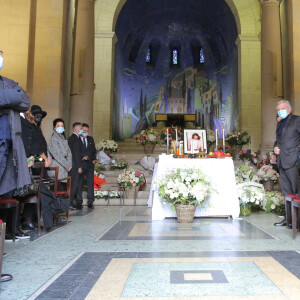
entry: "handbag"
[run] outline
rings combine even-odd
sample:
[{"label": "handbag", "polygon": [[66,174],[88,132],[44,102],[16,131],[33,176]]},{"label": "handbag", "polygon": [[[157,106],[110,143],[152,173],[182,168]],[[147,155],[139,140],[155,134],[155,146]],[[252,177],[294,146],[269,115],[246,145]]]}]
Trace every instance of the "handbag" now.
[{"label": "handbag", "polygon": [[13,196],[16,197],[24,197],[33,195],[37,194],[38,190],[38,186],[35,183],[33,179],[31,169],[29,171],[31,180],[31,184],[28,184],[20,188],[16,189]]}]

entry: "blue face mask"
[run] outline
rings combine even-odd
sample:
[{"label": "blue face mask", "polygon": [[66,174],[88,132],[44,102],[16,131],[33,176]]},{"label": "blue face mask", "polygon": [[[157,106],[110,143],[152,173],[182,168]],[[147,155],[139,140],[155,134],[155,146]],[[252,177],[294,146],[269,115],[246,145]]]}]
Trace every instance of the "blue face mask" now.
[{"label": "blue face mask", "polygon": [[65,131],[64,127],[58,127],[55,129],[57,133],[61,134]]},{"label": "blue face mask", "polygon": [[78,133],[78,135],[82,135],[83,134],[83,130],[81,129]]},{"label": "blue face mask", "polygon": [[287,110],[283,109],[284,110],[280,110],[278,111],[278,115],[281,119],[285,119],[288,115]]}]

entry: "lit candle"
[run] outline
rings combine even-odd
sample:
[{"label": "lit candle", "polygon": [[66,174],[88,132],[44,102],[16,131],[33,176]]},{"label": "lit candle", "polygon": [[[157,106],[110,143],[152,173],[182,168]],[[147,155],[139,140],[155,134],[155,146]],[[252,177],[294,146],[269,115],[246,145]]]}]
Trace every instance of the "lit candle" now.
[{"label": "lit candle", "polygon": [[225,130],[223,127],[222,131],[223,141],[223,151],[225,154]]},{"label": "lit candle", "polygon": [[215,130],[216,136],[216,151],[218,151],[218,129]]},{"label": "lit candle", "polygon": [[167,127],[167,154],[169,154],[169,131]]},{"label": "lit candle", "polygon": [[176,145],[178,143],[178,139],[177,128],[175,129],[176,133]]}]

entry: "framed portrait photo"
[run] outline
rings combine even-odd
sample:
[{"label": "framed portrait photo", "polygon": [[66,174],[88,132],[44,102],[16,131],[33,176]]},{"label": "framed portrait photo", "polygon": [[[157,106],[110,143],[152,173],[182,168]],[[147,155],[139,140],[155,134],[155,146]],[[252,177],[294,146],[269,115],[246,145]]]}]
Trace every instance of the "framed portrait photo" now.
[{"label": "framed portrait photo", "polygon": [[206,130],[198,129],[184,129],[184,152],[186,153],[190,153],[192,154],[200,152],[207,151],[207,149]]}]

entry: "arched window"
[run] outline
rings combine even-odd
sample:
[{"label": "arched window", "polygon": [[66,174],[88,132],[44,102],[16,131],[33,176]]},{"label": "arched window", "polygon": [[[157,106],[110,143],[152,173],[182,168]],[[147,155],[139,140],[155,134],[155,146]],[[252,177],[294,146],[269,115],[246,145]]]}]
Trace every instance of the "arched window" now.
[{"label": "arched window", "polygon": [[151,48],[150,46],[147,50],[146,59],[145,59],[147,64],[151,64]]},{"label": "arched window", "polygon": [[203,64],[205,63],[205,59],[203,50],[201,47],[200,52],[200,63]]},{"label": "arched window", "polygon": [[178,65],[178,49],[172,49],[172,64],[174,65]]}]

